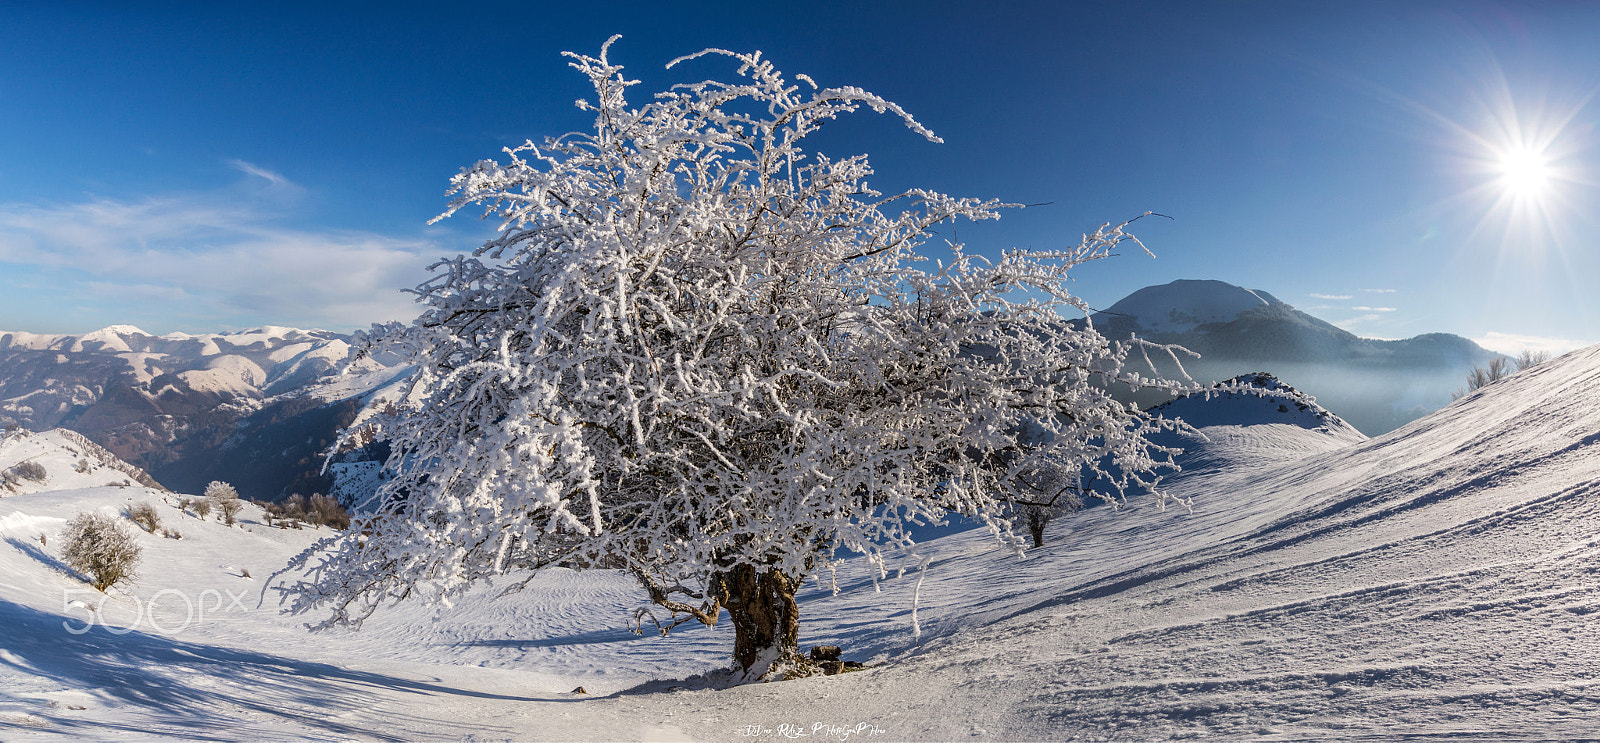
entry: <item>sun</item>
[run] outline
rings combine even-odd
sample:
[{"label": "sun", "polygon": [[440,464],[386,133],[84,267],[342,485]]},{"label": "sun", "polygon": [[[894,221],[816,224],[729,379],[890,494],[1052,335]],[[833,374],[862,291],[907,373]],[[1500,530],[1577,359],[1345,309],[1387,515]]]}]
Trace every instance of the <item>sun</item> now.
[{"label": "sun", "polygon": [[1496,95],[1482,95],[1483,108],[1476,128],[1457,125],[1464,187],[1457,197],[1475,221],[1470,238],[1497,242],[1502,259],[1526,259],[1563,251],[1562,244],[1570,242],[1573,222],[1583,214],[1578,202],[1586,182],[1580,168],[1580,155],[1584,151],[1583,128],[1573,123],[1594,95],[1583,96],[1566,103],[1554,103],[1543,97],[1520,107],[1509,87],[1501,87]]},{"label": "sun", "polygon": [[1508,148],[1500,153],[1497,165],[1499,186],[1503,196],[1515,201],[1539,201],[1552,183],[1552,166],[1544,153],[1533,147],[1519,145]]}]

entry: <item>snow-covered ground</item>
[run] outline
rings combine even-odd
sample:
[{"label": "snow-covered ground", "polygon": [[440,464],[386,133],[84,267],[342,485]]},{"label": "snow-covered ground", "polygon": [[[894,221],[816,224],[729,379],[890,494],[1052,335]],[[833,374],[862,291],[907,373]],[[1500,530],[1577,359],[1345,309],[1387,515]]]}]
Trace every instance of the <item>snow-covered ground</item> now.
[{"label": "snow-covered ground", "polygon": [[[525,592],[492,601],[487,590],[440,611],[409,603],[377,616],[358,632],[305,633],[302,618],[278,615],[269,577],[287,558],[329,531],[268,529],[252,508],[236,528],[178,512],[175,495],[133,487],[93,487],[0,496],[0,738],[385,738],[738,740],[804,737],[830,740],[1219,739],[1590,738],[1600,732],[1600,349],[1580,350],[1475,392],[1436,414],[1372,440],[1315,411],[1239,397],[1173,411],[1204,427],[1169,489],[1194,504],[1192,512],[1134,499],[1125,510],[1096,507],[1052,523],[1047,545],[1018,561],[979,529],[934,539],[920,548],[930,567],[878,580],[856,563],[841,570],[838,595],[818,585],[802,595],[802,644],[836,644],[873,667],[858,673],[720,690],[693,678],[725,664],[732,629],[683,626],[670,637],[634,636],[625,627],[642,598],[625,576],[552,570]],[[57,534],[70,515],[149,501],[181,541],[143,533],[143,578],[126,594],[103,599],[60,566]]]}]

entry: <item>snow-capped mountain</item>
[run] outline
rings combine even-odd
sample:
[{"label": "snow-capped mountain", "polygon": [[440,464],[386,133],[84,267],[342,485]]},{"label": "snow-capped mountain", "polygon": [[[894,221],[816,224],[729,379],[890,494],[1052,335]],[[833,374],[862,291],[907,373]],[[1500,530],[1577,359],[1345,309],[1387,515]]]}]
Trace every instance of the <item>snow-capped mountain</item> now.
[{"label": "snow-capped mountain", "polygon": [[1147,334],[1186,333],[1201,326],[1232,322],[1247,312],[1283,303],[1263,290],[1251,290],[1214,280],[1178,280],[1168,284],[1146,287],[1136,291],[1095,317],[1097,325],[1109,324],[1115,317]]},{"label": "snow-capped mountain", "polygon": [[193,492],[213,478],[233,482],[248,497],[273,499],[292,491],[324,492],[330,484],[317,477],[321,454],[339,428],[354,418],[361,404],[351,399],[392,379],[395,371],[369,358],[354,358],[348,335],[271,326],[233,333],[152,335],[132,326],[117,325],[80,335],[52,335],[0,331],[0,426],[42,431],[58,427],[75,430],[172,487]]},{"label": "snow-capped mountain", "polygon": [[[1250,290],[1215,280],[1180,280],[1138,290],[1091,318],[1096,328],[1110,339],[1125,339],[1132,335],[1159,343],[1174,343],[1201,354],[1202,359],[1183,362],[1187,372],[1200,382],[1210,382],[1264,369],[1309,394],[1369,436],[1384,433],[1449,403],[1452,392],[1464,387],[1465,372],[1497,356],[1465,338],[1448,334],[1427,334],[1404,340],[1365,339],[1303,312],[1262,290]],[[1157,362],[1158,374],[1175,375],[1177,368]]]}]

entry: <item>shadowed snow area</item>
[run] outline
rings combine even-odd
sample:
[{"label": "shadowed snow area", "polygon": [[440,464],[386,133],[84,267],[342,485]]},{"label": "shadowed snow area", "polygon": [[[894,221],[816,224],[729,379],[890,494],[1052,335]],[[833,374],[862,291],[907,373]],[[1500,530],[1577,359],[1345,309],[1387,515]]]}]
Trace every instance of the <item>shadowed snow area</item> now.
[{"label": "shadowed snow area", "polygon": [[[932,540],[906,561],[909,571],[879,579],[857,562],[841,566],[837,593],[819,584],[802,594],[802,645],[839,644],[849,659],[877,662],[865,672],[722,690],[703,675],[728,663],[732,629],[683,626],[670,637],[634,636],[625,627],[644,597],[618,573],[551,571],[524,592],[490,602],[487,589],[438,611],[413,602],[378,615],[361,631],[308,634],[261,589],[277,566],[328,530],[272,530],[248,507],[238,528],[178,512],[175,496],[129,486],[0,496],[0,738],[202,738],[744,740],[804,735],[829,740],[1111,739],[1379,739],[1447,737],[1570,739],[1600,736],[1600,431],[1600,347],[1577,351],[1481,389],[1429,417],[1370,441],[1293,392],[1177,401],[1167,411],[1200,427],[1168,489],[1194,507],[1156,510],[1150,498],[1133,498],[1121,512],[1098,506],[1053,523],[1045,546],[1017,560],[980,529]],[[137,531],[145,550],[143,577],[126,595],[102,598],[62,567],[56,533],[79,510],[117,511],[129,502],[150,502],[181,541]],[[107,624],[76,633],[97,613]]]}]

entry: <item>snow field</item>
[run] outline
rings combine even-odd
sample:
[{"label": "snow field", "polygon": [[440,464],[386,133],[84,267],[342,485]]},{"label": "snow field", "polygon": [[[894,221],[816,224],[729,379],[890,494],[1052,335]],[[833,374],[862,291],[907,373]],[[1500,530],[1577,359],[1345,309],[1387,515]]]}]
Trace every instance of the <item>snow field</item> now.
[{"label": "snow field", "polygon": [[[624,575],[551,570],[525,592],[489,602],[490,587],[436,610],[413,601],[377,615],[361,630],[306,634],[299,618],[277,615],[268,575],[328,530],[267,530],[253,508],[235,529],[180,514],[172,496],[137,488],[97,487],[0,497],[0,739],[199,737],[213,738],[611,740],[758,740],[801,735],[827,740],[1308,739],[1338,740],[1415,738],[1572,739],[1600,735],[1600,459],[1600,348],[1579,351],[1478,391],[1434,415],[1372,441],[1326,427],[1214,416],[1169,486],[1194,512],[1134,498],[1121,513],[1097,506],[1053,523],[1045,547],[1018,561],[982,530],[963,531],[919,546],[930,567],[877,579],[859,561],[844,565],[837,593],[811,582],[802,596],[802,645],[833,644],[876,667],[841,676],[723,689],[712,671],[726,664],[732,630],[685,625],[669,637],[634,636],[625,627],[643,598]],[[103,600],[108,626],[73,635],[89,612],[62,599],[95,596],[53,562],[59,545],[35,540],[82,509],[110,512],[149,501],[182,541],[141,533],[144,578],[125,595]],[[243,588],[251,597],[171,634],[187,611],[174,593],[234,595]],[[913,592],[922,635],[919,645],[910,631]],[[142,602],[146,620],[123,635],[133,617]]]}]

